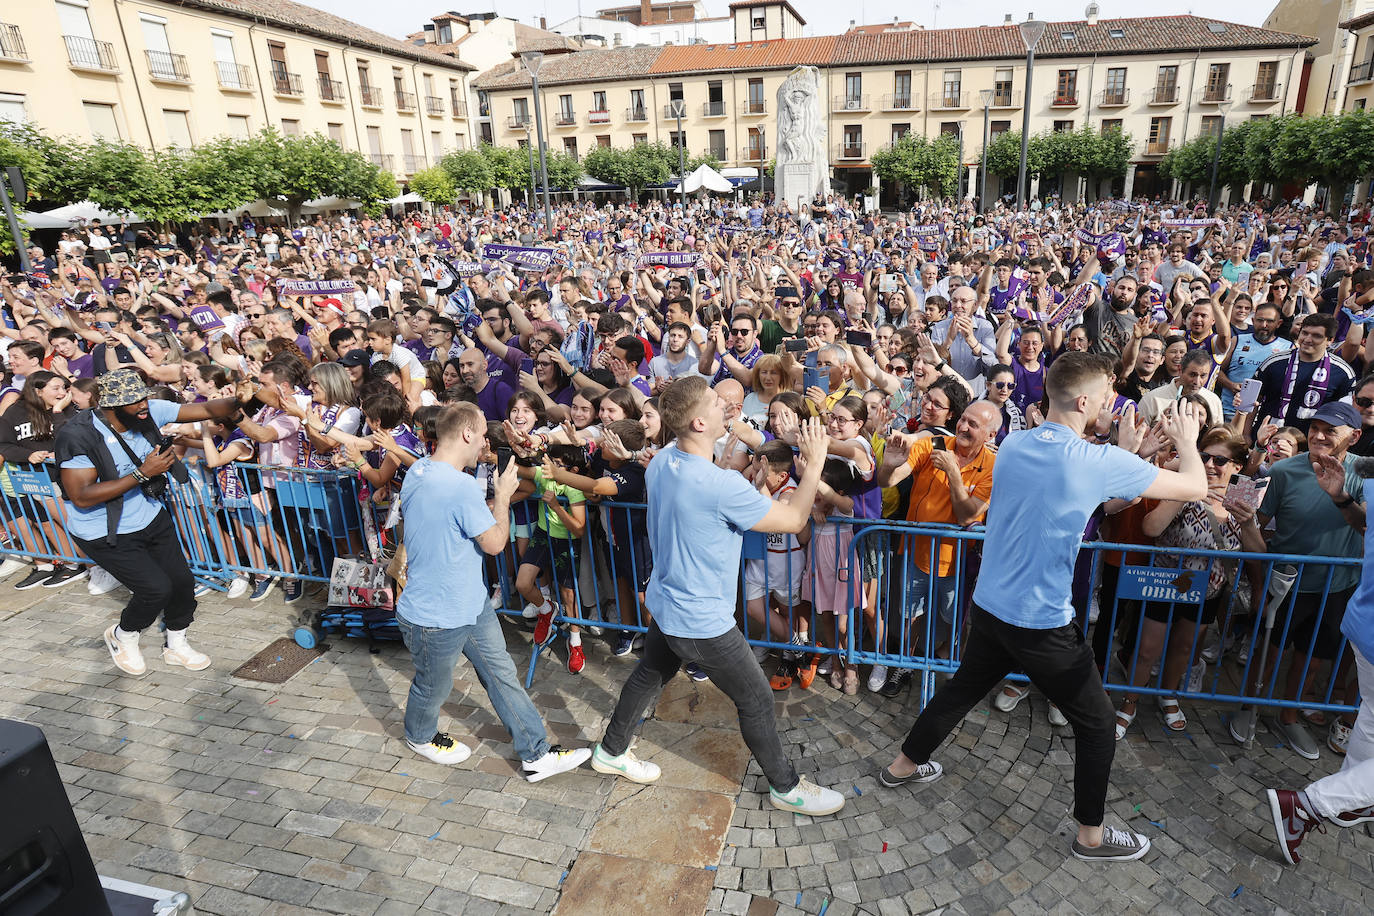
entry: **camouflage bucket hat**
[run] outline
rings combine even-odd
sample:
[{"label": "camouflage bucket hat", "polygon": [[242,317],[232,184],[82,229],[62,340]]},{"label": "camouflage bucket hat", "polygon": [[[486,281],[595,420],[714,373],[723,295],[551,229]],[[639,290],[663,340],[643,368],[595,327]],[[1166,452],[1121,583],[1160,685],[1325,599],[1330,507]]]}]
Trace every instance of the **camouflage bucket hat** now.
[{"label": "camouflage bucket hat", "polygon": [[124,407],[149,398],[149,391],[139,374],[133,369],[124,368],[108,372],[98,377],[97,382],[99,407],[104,408]]}]

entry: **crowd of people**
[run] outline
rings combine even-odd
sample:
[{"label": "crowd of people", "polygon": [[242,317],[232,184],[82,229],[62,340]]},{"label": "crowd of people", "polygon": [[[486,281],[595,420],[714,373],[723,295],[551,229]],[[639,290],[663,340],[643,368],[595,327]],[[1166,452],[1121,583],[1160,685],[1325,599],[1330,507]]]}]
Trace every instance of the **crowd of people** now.
[{"label": "crowd of people", "polygon": [[[1189,711],[1169,691],[1197,692],[1208,667],[1234,652],[1249,672],[1250,633],[1276,577],[1245,554],[1362,557],[1365,494],[1352,462],[1374,452],[1373,270],[1364,212],[1330,212],[1284,201],[1237,204],[1214,212],[1177,201],[1037,202],[1026,210],[935,199],[887,216],[834,196],[799,214],[765,200],[562,204],[550,229],[525,208],[444,210],[395,218],[320,216],[289,226],[242,219],[181,234],[91,227],[30,251],[32,271],[0,279],[6,371],[0,414],[7,538],[22,551],[92,558],[92,592],[127,583],[97,556],[147,517],[160,475],[184,467],[206,475],[248,572],[227,583],[230,597],[301,599],[307,554],[266,473],[238,466],[347,470],[365,499],[398,515],[407,471],[435,451],[446,404],[473,403],[486,424],[473,478],[493,502],[508,462],[517,468],[505,554],[512,576],[491,598],[523,605],[540,645],[562,628],[571,673],[588,664],[582,640],[609,624],[611,656],[645,652],[642,634],[656,613],[651,529],[690,521],[655,518],[645,481],[657,454],[679,438],[661,400],[686,379],[705,379],[724,414],[713,463],[774,504],[789,504],[812,467],[805,454],[814,420],[823,423],[826,443],[803,531],[758,531],[743,539],[738,627],[780,649],[772,689],[811,688],[818,677],[850,696],[861,689],[861,671],[841,652],[852,613],[865,646],[946,656],[969,620],[976,569],[1011,561],[956,538],[863,536],[863,523],[889,518],[964,529],[998,517],[999,446],[1021,430],[1054,432],[1046,374],[1069,353],[1088,353],[1109,379],[1110,394],[1080,431],[1083,441],[1127,451],[1162,470],[1180,467],[1179,423],[1192,423],[1208,486],[1202,499],[1118,498],[1094,503],[1074,538],[1138,545],[1140,553],[1078,554],[1071,601],[1098,670],[1164,693],[1156,698],[1166,728],[1184,731]],[[1253,687],[1289,700],[1356,702],[1355,661],[1341,624],[1360,575],[1355,565],[1305,564]],[[1347,753],[1355,718],[1293,707],[1277,712],[1274,728],[1303,757]],[[1117,582],[1128,564],[1190,571],[1206,584],[1198,601],[1117,601]],[[96,415],[74,440],[157,427],[112,459],[134,482],[115,493],[91,461],[61,443],[65,424]],[[7,559],[0,576],[27,572],[15,587],[61,587],[84,576],[86,566]],[[175,569],[157,589],[178,595],[172,664],[209,661],[184,642],[194,603]],[[106,637],[121,670],[146,671],[135,637],[147,624],[148,602]],[[66,497],[36,498],[9,478],[45,466]],[[907,669],[871,666],[866,689],[896,697],[910,680]],[[1114,712],[1117,741],[1130,732],[1142,697],[1125,692]],[[1008,682],[994,702],[1009,712],[1028,690]],[[1237,742],[1250,737],[1253,707],[1230,720]],[[98,507],[122,496],[125,518],[106,519]],[[1194,549],[1236,553],[1232,561],[1169,552]],[[693,678],[709,672],[684,655]],[[1045,516],[1050,529],[1076,516]]]}]

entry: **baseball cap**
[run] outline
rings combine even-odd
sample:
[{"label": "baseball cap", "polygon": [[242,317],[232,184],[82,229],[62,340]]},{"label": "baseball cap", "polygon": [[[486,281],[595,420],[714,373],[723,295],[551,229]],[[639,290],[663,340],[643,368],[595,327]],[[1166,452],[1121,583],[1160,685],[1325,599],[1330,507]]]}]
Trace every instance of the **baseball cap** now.
[{"label": "baseball cap", "polygon": [[1363,424],[1360,413],[1353,405],[1338,401],[1324,404],[1312,415],[1311,420],[1319,420],[1334,426],[1344,426],[1359,430]]},{"label": "baseball cap", "polygon": [[367,352],[361,349],[356,349],[346,352],[338,361],[339,364],[345,367],[352,367],[365,366],[369,364],[369,358]]}]

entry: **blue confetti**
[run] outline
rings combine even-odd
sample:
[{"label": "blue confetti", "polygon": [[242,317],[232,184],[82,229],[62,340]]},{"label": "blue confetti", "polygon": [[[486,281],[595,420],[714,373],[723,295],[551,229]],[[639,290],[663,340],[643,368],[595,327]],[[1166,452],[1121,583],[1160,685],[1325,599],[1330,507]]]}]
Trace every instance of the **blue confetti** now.
[{"label": "blue confetti", "polygon": [[408,773],[404,772],[400,772],[396,774],[404,777],[408,777],[411,775]]},{"label": "blue confetti", "polygon": [[795,907],[800,909],[801,905],[803,896],[803,892],[798,891],[796,899]]},{"label": "blue confetti", "polygon": [[293,734],[289,734],[287,737],[291,739],[295,739],[297,735]]},{"label": "blue confetti", "polygon": [[120,743],[122,744],[127,742],[127,738],[120,737]]},{"label": "blue confetti", "polygon": [[718,866],[713,865],[709,866],[705,866],[704,870],[711,871],[717,871]]},{"label": "blue confetti", "polygon": [[1158,829],[1162,830],[1166,829],[1164,823],[1151,820],[1150,819],[1149,823]]},{"label": "blue confetti", "polygon": [[1244,889],[1244,885],[1238,885],[1236,889],[1229,895],[1230,899],[1235,899],[1242,893]]},{"label": "blue confetti", "polygon": [[819,912],[818,916],[825,916],[826,910],[827,912],[830,902],[828,897],[823,902],[823,903]]},{"label": "blue confetti", "polygon": [[445,806],[451,803],[452,803],[452,799],[448,799],[443,802],[442,802],[440,806]]},{"label": "blue confetti", "polygon": [[863,794],[861,790],[856,784],[853,787],[855,794],[860,796]]},{"label": "blue confetti", "polygon": [[1219,771],[1219,765],[1215,763],[1213,763],[1209,764],[1210,767]]},{"label": "blue confetti", "polygon": [[563,871],[559,881],[560,885],[565,881],[569,874],[568,870]]},{"label": "blue confetti", "polygon": [[808,717],[803,717],[802,721],[815,721],[815,718],[811,716],[806,716]]},{"label": "blue confetti", "polygon": [[438,838],[440,834],[438,830],[434,834],[427,838],[432,841]]}]

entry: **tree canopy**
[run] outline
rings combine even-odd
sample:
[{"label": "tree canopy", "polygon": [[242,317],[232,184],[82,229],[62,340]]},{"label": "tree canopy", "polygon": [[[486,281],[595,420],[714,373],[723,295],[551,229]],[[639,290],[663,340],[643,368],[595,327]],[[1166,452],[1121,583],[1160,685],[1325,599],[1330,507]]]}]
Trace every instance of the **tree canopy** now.
[{"label": "tree canopy", "polygon": [[899,181],[911,188],[925,188],[938,197],[956,192],[959,173],[959,145],[957,137],[946,134],[930,140],[910,132],[891,145],[872,153],[872,161],[875,174],[887,181]]}]

